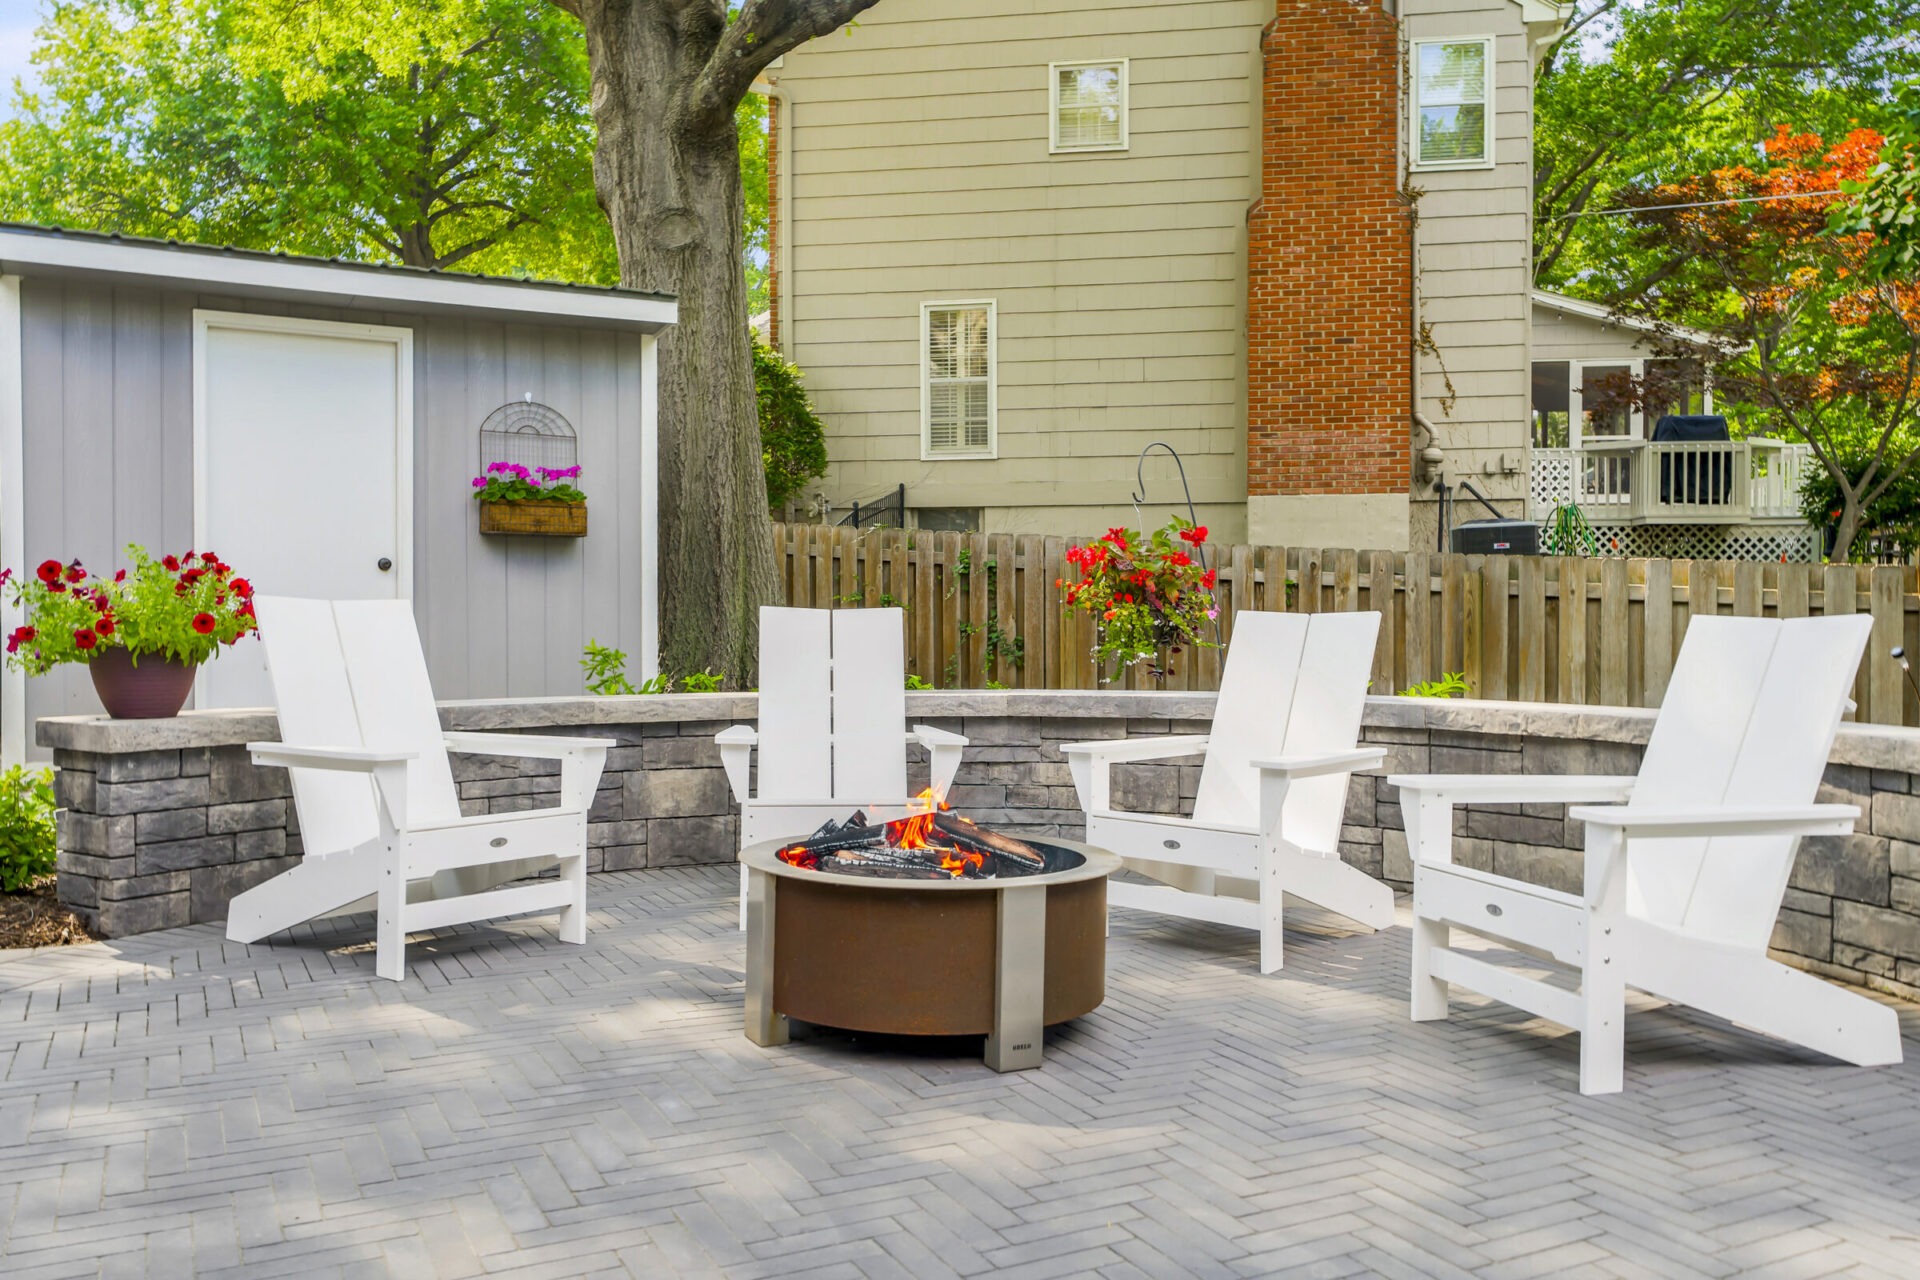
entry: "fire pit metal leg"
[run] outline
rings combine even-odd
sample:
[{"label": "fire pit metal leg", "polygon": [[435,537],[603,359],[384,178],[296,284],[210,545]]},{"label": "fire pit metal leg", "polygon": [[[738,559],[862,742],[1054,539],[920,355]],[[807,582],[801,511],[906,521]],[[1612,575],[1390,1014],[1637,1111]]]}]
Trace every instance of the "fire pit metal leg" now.
[{"label": "fire pit metal leg", "polygon": [[749,867],[746,902],[747,938],[745,965],[745,1034],[750,1041],[761,1046],[785,1045],[789,1041],[788,1019],[773,1008],[774,962],[774,912],[777,878],[769,873]]},{"label": "fire pit metal leg", "polygon": [[1047,890],[1044,885],[1001,888],[997,892],[997,942],[994,1031],[988,1036],[984,1056],[986,1065],[999,1073],[1035,1068],[1041,1065],[1044,1031]]}]

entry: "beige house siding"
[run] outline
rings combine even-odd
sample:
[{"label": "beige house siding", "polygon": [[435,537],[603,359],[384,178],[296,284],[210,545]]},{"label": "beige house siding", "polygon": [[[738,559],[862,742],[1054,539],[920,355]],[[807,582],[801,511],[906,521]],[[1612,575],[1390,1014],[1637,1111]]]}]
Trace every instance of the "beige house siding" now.
[{"label": "beige house siding", "polygon": [[[855,30],[803,45],[770,74],[781,114],[782,346],[803,370],[829,431],[830,473],[818,487],[841,508],[906,484],[909,506],[982,509],[984,529],[1084,534],[1128,518],[1139,450],[1156,439],[1178,448],[1203,519],[1224,539],[1244,532],[1245,211],[1258,190],[1257,43],[1271,0],[1201,0],[1177,4],[1080,0],[995,1],[962,9],[928,0],[892,0],[863,16]],[[982,298],[997,304],[998,460],[922,460],[919,369],[921,304]],[[1110,57],[1130,59],[1130,148],[1123,152],[1049,155],[1048,63]],[[1150,497],[1162,501],[1179,489],[1163,457],[1149,472]]]},{"label": "beige house siding", "polygon": [[[1420,410],[1436,428],[1449,482],[1465,480],[1517,515],[1525,506],[1528,433],[1531,259],[1532,63],[1522,8],[1512,0],[1407,0],[1401,5],[1405,41],[1452,37],[1494,36],[1494,162],[1492,168],[1408,172],[1408,187],[1417,195],[1416,302],[1425,339],[1415,356]],[[1416,475],[1412,545],[1433,547],[1437,524],[1432,489]]]},{"label": "beige house siding", "polygon": [[1536,303],[1532,307],[1532,360],[1537,361],[1624,361],[1644,359],[1654,354],[1652,335],[1602,320],[1564,313]]}]

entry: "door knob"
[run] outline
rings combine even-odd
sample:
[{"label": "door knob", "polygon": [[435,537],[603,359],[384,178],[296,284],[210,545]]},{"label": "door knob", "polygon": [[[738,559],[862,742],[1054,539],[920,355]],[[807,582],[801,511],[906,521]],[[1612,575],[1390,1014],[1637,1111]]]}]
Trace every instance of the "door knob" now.
[{"label": "door knob", "polygon": [[387,557],[381,557],[377,562],[377,568],[382,572],[386,572],[391,570],[393,566],[393,561]]}]

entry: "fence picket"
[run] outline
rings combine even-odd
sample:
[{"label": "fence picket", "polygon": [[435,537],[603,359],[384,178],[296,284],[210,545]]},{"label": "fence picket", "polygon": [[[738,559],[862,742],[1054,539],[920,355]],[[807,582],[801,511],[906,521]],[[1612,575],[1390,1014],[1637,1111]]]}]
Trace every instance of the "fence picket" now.
[{"label": "fence picket", "polygon": [[[1371,680],[1375,692],[1389,692],[1464,669],[1478,697],[1659,705],[1689,618],[1730,609],[1735,615],[1792,617],[1871,611],[1873,642],[1856,680],[1857,719],[1893,723],[1920,720],[1920,710],[1887,650],[1920,639],[1920,594],[1911,568],[1735,562],[1464,556],[1210,544],[1206,561],[1219,572],[1220,639],[1230,640],[1236,615],[1246,609],[1312,612],[1375,609],[1383,618]],[[1056,581],[1078,578],[1063,557],[1070,540],[1037,535],[959,534],[778,523],[775,527],[776,574],[786,602],[800,608],[871,607],[895,602],[906,609],[909,671],[935,685],[977,686],[989,679],[1020,688],[1097,688],[1100,673],[1090,658],[1097,630],[1082,610],[1067,609]],[[1223,650],[1183,652],[1165,688],[1217,689]],[[989,624],[1024,653],[1018,666],[989,638]],[[1117,686],[1151,689],[1155,683],[1136,667]]]}]

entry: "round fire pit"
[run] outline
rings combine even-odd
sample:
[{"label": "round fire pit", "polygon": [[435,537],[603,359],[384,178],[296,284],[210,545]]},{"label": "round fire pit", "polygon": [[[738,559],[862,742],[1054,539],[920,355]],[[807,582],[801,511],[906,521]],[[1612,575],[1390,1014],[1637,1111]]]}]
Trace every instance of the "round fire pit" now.
[{"label": "round fire pit", "polygon": [[980,879],[891,879],[802,868],[777,858],[783,840],[750,846],[741,856],[749,869],[746,1032],[763,1046],[787,1042],[787,1019],[847,1030],[908,1035],[987,1035],[986,1064],[1001,1072],[1039,1066],[1044,1027],[1085,1015],[1105,1000],[1106,877],[1121,868],[1117,856],[1076,842],[1026,841],[1046,856],[1043,873]]}]

